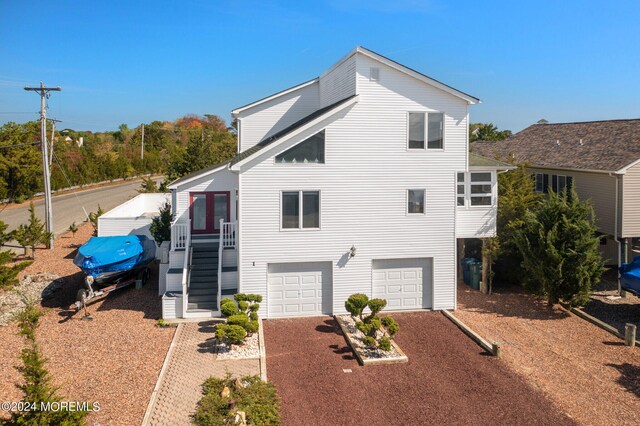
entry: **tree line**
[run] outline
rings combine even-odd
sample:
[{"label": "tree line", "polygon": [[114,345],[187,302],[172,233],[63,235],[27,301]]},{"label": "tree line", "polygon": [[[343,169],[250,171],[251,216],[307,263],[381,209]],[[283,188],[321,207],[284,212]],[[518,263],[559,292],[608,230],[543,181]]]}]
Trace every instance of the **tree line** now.
[{"label": "tree line", "polygon": [[[51,177],[52,190],[78,185],[84,185],[98,182],[147,174],[164,174],[169,181],[196,170],[227,160],[236,153],[236,133],[234,127],[228,127],[220,117],[213,115],[187,115],[174,121],[154,121],[144,125],[144,155],[141,159],[142,139],[142,126],[132,129],[125,124],[120,125],[117,130],[104,132],[77,131],[68,128],[55,131]],[[42,165],[40,142],[40,125],[38,121],[22,123],[9,122],[0,127],[0,200],[22,201],[43,190]]]}]

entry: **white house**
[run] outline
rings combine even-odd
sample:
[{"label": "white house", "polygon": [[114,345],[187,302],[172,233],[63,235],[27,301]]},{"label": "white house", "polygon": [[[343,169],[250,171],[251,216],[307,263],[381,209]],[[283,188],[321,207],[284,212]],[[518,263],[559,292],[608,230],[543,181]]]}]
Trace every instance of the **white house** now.
[{"label": "white house", "polygon": [[480,101],[476,98],[367,49],[357,46],[319,77],[231,111],[238,124],[238,155],[232,159],[176,180],[170,186],[175,217],[163,309],[164,318],[218,316],[220,298],[237,292],[262,294],[261,315],[268,318],[342,313],[347,296],[357,292],[388,299],[388,310],[429,309],[452,309],[456,307],[456,239],[494,236],[496,231],[497,171],[512,166],[468,154],[468,107]]}]

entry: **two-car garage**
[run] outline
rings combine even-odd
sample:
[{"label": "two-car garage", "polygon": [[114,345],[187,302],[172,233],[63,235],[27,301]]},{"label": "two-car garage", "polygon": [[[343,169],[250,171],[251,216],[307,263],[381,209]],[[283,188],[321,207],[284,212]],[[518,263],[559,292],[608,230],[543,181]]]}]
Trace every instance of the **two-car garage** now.
[{"label": "two-car garage", "polygon": [[[324,315],[332,313],[343,305],[343,300],[333,301],[333,289],[334,283],[332,262],[306,262],[302,263],[274,263],[268,265],[268,275],[267,304],[268,318]],[[371,262],[371,285],[365,289],[354,285],[353,290],[341,293],[365,292],[375,298],[385,298],[388,302],[386,310],[406,310],[433,307],[432,292],[433,259],[429,258],[416,258],[414,259],[376,259]]]}]

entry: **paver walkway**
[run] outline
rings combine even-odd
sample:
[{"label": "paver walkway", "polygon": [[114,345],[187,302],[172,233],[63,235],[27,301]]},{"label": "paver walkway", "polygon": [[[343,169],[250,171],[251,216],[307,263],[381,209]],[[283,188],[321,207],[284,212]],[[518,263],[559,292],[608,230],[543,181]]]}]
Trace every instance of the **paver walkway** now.
[{"label": "paver walkway", "polygon": [[228,370],[233,376],[260,375],[260,364],[259,359],[217,361],[213,342],[215,321],[205,321],[197,323],[183,323],[178,326],[173,348],[166,369],[159,378],[160,384],[146,424],[154,426],[172,426],[191,425],[190,416],[195,410],[197,403],[201,397],[201,386],[204,381],[211,376],[224,377]]}]

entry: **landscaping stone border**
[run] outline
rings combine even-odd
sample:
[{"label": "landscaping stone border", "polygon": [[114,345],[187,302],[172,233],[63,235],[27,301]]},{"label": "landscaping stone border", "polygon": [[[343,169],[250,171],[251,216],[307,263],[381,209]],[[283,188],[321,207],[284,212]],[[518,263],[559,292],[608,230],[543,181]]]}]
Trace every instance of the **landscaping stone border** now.
[{"label": "landscaping stone border", "polygon": [[334,318],[339,325],[343,335],[354,353],[359,363],[364,366],[369,365],[376,365],[391,364],[406,363],[408,362],[408,358],[404,352],[397,345],[394,340],[391,340],[391,344],[396,351],[401,354],[400,356],[381,358],[367,358],[359,347],[353,343],[349,336],[346,325],[340,316],[334,314]]}]

